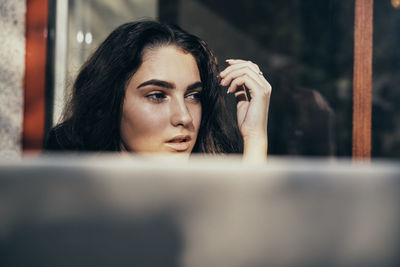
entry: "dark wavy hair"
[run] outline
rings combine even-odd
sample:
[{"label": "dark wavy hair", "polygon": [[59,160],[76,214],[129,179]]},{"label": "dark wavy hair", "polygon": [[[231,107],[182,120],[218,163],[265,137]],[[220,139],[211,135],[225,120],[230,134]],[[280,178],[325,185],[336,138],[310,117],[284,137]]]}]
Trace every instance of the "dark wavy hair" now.
[{"label": "dark wavy hair", "polygon": [[126,87],[129,80],[142,64],[142,57],[146,49],[170,45],[175,46],[192,55],[196,60],[203,86],[202,101],[202,119],[196,144],[192,152],[215,153],[238,153],[242,151],[243,147],[239,132],[233,117],[228,111],[219,86],[217,62],[215,57],[204,41],[174,25],[165,24],[155,21],[139,21],[124,24],[115,29],[106,39],[82,67],[73,86],[72,97],[68,104],[64,113],[63,122],[51,129],[45,142],[44,150],[94,151],[121,151],[121,144],[120,125],[122,113],[122,108]]}]

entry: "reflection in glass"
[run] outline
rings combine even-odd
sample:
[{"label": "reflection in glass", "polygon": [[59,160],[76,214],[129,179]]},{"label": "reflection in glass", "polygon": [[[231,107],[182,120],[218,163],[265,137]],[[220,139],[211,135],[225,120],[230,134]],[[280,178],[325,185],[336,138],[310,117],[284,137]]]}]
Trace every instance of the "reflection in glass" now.
[{"label": "reflection in glass", "polygon": [[373,85],[373,102],[372,125],[372,157],[400,157],[400,87],[399,89],[400,79],[400,9],[392,8],[400,6],[400,1],[392,0],[392,7],[388,1],[374,1],[374,32]]},{"label": "reflection in glass", "polygon": [[[273,155],[351,156],[352,112],[353,37],[354,16],[354,3],[350,1],[326,1],[312,0],[308,1],[290,0],[286,1],[274,0],[265,1],[251,0],[222,1],[202,0],[178,1],[177,13],[170,17],[171,22],[176,22],[185,29],[198,35],[209,43],[224,68],[224,59],[231,58],[248,59],[258,64],[273,87],[270,110],[269,129],[269,153]],[[166,17],[162,9],[160,9],[160,16]]]}]

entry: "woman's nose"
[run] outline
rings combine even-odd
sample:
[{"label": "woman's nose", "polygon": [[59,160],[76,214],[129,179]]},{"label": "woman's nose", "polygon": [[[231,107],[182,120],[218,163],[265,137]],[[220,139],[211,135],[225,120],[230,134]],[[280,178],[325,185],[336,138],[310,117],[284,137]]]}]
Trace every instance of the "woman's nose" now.
[{"label": "woman's nose", "polygon": [[184,99],[179,99],[177,100],[172,102],[171,105],[171,111],[172,109],[171,116],[171,124],[176,127],[178,126],[182,126],[186,128],[191,124],[193,120],[189,110],[186,103]]}]

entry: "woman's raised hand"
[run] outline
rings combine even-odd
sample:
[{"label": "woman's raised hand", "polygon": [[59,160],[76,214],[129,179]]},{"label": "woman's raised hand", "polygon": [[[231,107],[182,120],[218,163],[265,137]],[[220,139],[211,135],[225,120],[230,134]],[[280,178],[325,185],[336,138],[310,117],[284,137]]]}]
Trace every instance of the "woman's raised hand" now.
[{"label": "woman's raised hand", "polygon": [[[244,146],[244,159],[254,160],[265,159],[267,152],[267,131],[268,113],[271,91],[271,86],[265,78],[257,65],[249,61],[234,59],[225,60],[230,65],[220,73],[221,81],[222,86],[229,86],[227,92],[235,95],[237,102],[237,117],[239,129],[243,138]],[[247,88],[250,98],[249,100],[245,89]]]}]

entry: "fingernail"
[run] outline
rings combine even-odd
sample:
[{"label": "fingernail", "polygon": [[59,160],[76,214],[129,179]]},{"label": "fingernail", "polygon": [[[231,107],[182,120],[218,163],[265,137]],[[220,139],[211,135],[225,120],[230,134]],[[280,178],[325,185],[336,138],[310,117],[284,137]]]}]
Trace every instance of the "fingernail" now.
[{"label": "fingernail", "polygon": [[229,94],[229,87],[226,93],[227,94]]},{"label": "fingernail", "polygon": [[224,60],[227,62],[232,61],[235,59],[228,59]]},{"label": "fingernail", "polygon": [[225,83],[225,79],[222,79],[220,83],[222,85],[226,84]]}]

